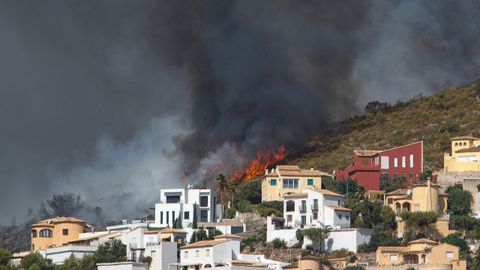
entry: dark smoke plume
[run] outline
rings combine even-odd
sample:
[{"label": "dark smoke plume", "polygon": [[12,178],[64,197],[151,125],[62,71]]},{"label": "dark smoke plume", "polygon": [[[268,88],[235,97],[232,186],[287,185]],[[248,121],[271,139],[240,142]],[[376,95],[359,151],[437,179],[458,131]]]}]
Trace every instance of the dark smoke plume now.
[{"label": "dark smoke plume", "polygon": [[275,147],[280,144],[299,145],[325,125],[357,113],[366,102],[373,99],[391,102],[420,93],[430,93],[451,84],[460,84],[476,78],[480,70],[479,1],[459,1],[209,1],[68,1],[4,1],[0,3],[0,117],[2,123],[0,165],[1,179],[0,198],[0,222],[7,222],[16,214],[19,221],[26,210],[56,192],[80,193],[85,200],[106,210],[114,217],[131,217],[156,200],[158,188],[182,185],[181,178],[191,182],[202,180],[202,171],[217,166],[231,151],[231,145],[235,144],[242,156],[228,158],[241,165],[263,146]]}]

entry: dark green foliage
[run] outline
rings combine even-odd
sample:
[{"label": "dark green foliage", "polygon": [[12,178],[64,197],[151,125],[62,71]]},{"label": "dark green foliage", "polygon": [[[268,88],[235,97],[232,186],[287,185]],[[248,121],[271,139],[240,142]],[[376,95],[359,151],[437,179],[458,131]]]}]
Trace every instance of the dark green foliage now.
[{"label": "dark green foliage", "polygon": [[47,200],[46,204],[42,202],[40,210],[39,210],[41,218],[47,218],[57,216],[77,216],[84,207],[84,203],[81,199],[81,195],[76,195],[72,193],[66,193],[62,194],[54,194],[52,198]]},{"label": "dark green foliage", "polygon": [[197,229],[198,227],[198,223],[197,210],[197,206],[196,202],[193,206],[193,216],[192,227],[193,229]]},{"label": "dark green foliage", "polygon": [[351,179],[340,181],[335,180],[330,177],[322,177],[322,188],[330,190],[340,194],[347,194],[347,186],[348,188],[348,193],[352,194],[358,191],[359,187],[359,186],[355,181]]},{"label": "dark green foliage", "polygon": [[259,210],[259,214],[263,217],[271,216],[272,214],[276,216],[277,217],[282,217],[283,215],[284,214],[276,209],[272,208],[260,208]]},{"label": "dark green foliage", "polygon": [[126,259],[126,245],[125,245],[119,240],[112,240],[114,241],[104,243],[103,245],[100,245],[96,254],[96,259],[97,263],[107,263],[125,261]]},{"label": "dark green foliage", "polygon": [[261,179],[252,179],[239,186],[237,194],[237,198],[239,202],[240,201],[244,200],[249,202],[252,204],[257,204],[261,203]]},{"label": "dark green foliage", "polygon": [[257,207],[257,209],[261,216],[265,217],[273,214],[278,217],[282,217],[283,215],[283,202],[281,201],[270,201],[268,202],[264,202],[260,203]]},{"label": "dark green foliage", "polygon": [[446,132],[451,133],[455,133],[459,131],[460,126],[456,123],[452,121],[449,121],[445,123],[439,130],[440,133],[444,133]]},{"label": "dark green foliage", "polygon": [[322,250],[324,240],[327,238],[330,232],[330,229],[326,228],[307,228],[309,229],[297,230],[296,233],[296,239],[300,238],[307,237],[312,241],[312,247],[314,252],[321,252]]},{"label": "dark green foliage", "polygon": [[142,261],[143,262],[150,264],[152,261],[152,257],[148,256],[147,256],[143,258]]},{"label": "dark green foliage", "polygon": [[405,187],[406,180],[404,178],[400,177],[391,177],[387,174],[383,174],[380,179],[380,189],[385,191],[386,192],[390,192]]},{"label": "dark green foliage", "polygon": [[450,214],[455,215],[467,215],[471,213],[471,203],[473,199],[471,194],[467,191],[464,191],[461,185],[456,185],[450,186],[446,189],[448,196],[448,206],[447,210]]},{"label": "dark green foliage", "polygon": [[364,270],[366,269],[360,266],[347,266],[347,267],[343,269],[348,270]]},{"label": "dark green foliage", "polygon": [[480,226],[480,221],[477,219],[473,217],[469,216],[464,216],[452,215],[450,219],[452,226],[455,230],[470,231],[474,229],[476,227]]},{"label": "dark green foliage", "polygon": [[12,254],[7,250],[5,249],[1,249],[0,247],[0,265],[4,266],[9,264],[11,257],[12,259]]},{"label": "dark green foliage", "polygon": [[266,241],[266,228],[262,228],[256,235],[251,237],[242,239],[241,244],[241,250],[248,246],[252,248],[256,243],[260,243],[264,244]]},{"label": "dark green foliage", "polygon": [[176,219],[175,220],[173,224],[173,228],[176,228],[181,229],[183,227],[182,224],[182,219],[180,214],[179,217]]},{"label": "dark green foliage", "polygon": [[461,258],[465,258],[467,257],[469,252],[469,248],[468,244],[464,239],[460,237],[456,234],[449,234],[448,236],[442,239],[441,240],[442,243],[447,243],[453,245],[454,245],[460,248],[460,254]]},{"label": "dark green foliage", "polygon": [[378,228],[373,230],[371,238],[369,243],[361,246],[360,247],[359,249],[364,252],[369,252],[376,251],[379,245],[380,246],[396,246],[400,245],[400,243],[396,237],[395,238],[394,232],[386,231]]},{"label": "dark green foliage", "polygon": [[376,101],[369,101],[363,110],[367,113],[373,113],[389,111],[387,110],[392,106],[388,103]]},{"label": "dark green foliage", "polygon": [[251,212],[253,211],[252,204],[251,205],[250,201],[244,200],[239,200],[238,202],[237,200],[235,207],[236,205],[236,210],[237,210],[241,213]]},{"label": "dark green foliage", "polygon": [[282,249],[286,247],[285,241],[278,238],[275,238],[272,242],[274,248],[278,249]]},{"label": "dark green foliage", "polygon": [[420,228],[426,226],[427,226],[436,222],[438,217],[437,213],[433,212],[402,212],[401,215],[402,219],[406,221],[408,227],[409,226],[414,226]]},{"label": "dark green foliage", "polygon": [[[372,228],[383,223],[383,221],[380,215],[381,209],[383,204],[380,202],[374,202],[366,200],[361,201],[348,201],[348,204],[346,206],[352,209],[351,220],[354,224],[363,224],[359,227],[368,228]],[[359,223],[357,219],[361,219],[362,223]],[[361,218],[360,217],[361,214]]]},{"label": "dark green foliage", "polygon": [[386,229],[395,230],[396,228],[396,216],[394,211],[388,206],[385,206],[385,205],[381,207],[380,212],[380,216]]},{"label": "dark green foliage", "polygon": [[432,170],[429,168],[427,168],[424,172],[420,174],[418,181],[420,183],[426,182],[428,179],[432,179]]},{"label": "dark green foliage", "polygon": [[53,269],[53,267],[49,261],[43,258],[40,254],[35,252],[36,253],[31,253],[25,256],[22,260],[21,265],[23,269],[29,269],[27,270],[34,269],[38,269],[42,270]]},{"label": "dark green foliage", "polygon": [[234,208],[229,208],[228,210],[227,208],[226,214],[226,218],[228,219],[232,219],[236,217],[236,209]]},{"label": "dark green foliage", "polygon": [[193,232],[190,241],[190,243],[192,243],[204,240],[208,240],[209,238],[208,234],[207,236],[207,231],[202,228],[201,228],[198,230]]}]

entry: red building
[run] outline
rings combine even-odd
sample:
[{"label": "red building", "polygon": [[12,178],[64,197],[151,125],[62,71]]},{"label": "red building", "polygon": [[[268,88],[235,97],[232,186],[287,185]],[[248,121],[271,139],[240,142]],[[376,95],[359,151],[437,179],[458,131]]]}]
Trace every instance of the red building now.
[{"label": "red building", "polygon": [[410,144],[385,150],[354,150],[354,160],[352,165],[345,168],[345,169],[336,171],[335,176],[337,180],[353,179],[359,184],[365,187],[366,190],[380,190],[380,179],[382,174],[387,174],[392,178],[401,177],[405,179],[407,187],[413,181],[418,178],[423,171],[423,141],[419,141]]}]

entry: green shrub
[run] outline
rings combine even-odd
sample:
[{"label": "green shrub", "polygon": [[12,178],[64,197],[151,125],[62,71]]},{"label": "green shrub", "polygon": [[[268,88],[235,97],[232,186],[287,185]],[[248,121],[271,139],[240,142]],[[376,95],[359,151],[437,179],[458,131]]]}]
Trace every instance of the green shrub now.
[{"label": "green shrub", "polygon": [[455,133],[459,131],[459,125],[456,123],[451,121],[447,121],[440,129],[440,133],[444,133],[446,132],[451,133]]},{"label": "green shrub", "polygon": [[286,247],[285,241],[278,238],[275,238],[272,242],[274,248],[278,249],[282,249]]},{"label": "green shrub", "polygon": [[236,217],[236,209],[234,208],[229,208],[228,210],[227,208],[226,214],[226,218],[228,219],[232,219]]}]

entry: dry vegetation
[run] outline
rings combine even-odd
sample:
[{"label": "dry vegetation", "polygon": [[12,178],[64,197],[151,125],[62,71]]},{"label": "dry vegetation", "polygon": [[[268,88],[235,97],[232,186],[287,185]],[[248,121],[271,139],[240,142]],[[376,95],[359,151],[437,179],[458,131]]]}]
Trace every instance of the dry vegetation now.
[{"label": "dry vegetation", "polygon": [[295,163],[307,168],[314,167],[329,172],[335,169],[343,168],[351,162],[352,156],[352,148],[381,149],[393,147],[409,143],[415,140],[424,140],[424,148],[425,165],[435,170],[443,167],[443,153],[450,150],[450,144],[449,139],[454,136],[470,134],[480,137],[480,80],[464,86],[455,88],[449,88],[435,95],[427,97],[416,97],[406,102],[399,101],[384,112],[370,113],[352,118],[346,121],[341,125],[343,130],[326,135],[312,137],[305,147],[292,154],[287,158],[288,162]]}]

